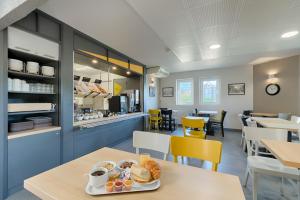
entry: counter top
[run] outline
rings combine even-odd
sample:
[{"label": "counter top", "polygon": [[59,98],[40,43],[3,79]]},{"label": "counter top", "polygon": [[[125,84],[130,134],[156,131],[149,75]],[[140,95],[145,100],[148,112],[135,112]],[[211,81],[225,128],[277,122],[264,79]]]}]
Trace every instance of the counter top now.
[{"label": "counter top", "polygon": [[74,128],[75,127],[86,128],[90,128],[106,124],[117,122],[134,118],[145,116],[149,115],[147,114],[142,112],[138,112],[136,113],[132,113],[120,115],[108,117],[101,118],[89,120],[78,121],[73,123]]}]

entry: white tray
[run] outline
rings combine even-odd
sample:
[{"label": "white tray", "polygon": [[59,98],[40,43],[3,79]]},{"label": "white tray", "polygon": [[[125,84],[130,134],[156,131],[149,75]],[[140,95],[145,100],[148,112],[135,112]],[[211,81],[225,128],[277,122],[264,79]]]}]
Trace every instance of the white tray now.
[{"label": "white tray", "polygon": [[130,191],[126,191],[122,190],[121,192],[107,192],[105,188],[105,186],[98,188],[93,187],[90,185],[88,183],[85,189],[86,193],[90,195],[104,195],[115,194],[130,193],[135,192],[152,191],[158,189],[160,186],[160,180],[158,180],[152,183],[153,184],[142,185],[134,183],[131,190]]}]

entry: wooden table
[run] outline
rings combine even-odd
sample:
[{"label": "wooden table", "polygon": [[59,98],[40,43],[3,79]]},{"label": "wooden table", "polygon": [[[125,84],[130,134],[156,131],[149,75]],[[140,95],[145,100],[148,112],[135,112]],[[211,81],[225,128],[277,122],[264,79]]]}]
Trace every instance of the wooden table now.
[{"label": "wooden table", "polygon": [[199,114],[208,114],[212,116],[213,115],[217,115],[218,113],[218,111],[211,111],[205,110],[207,111],[204,110],[198,111]]},{"label": "wooden table", "polygon": [[263,139],[261,141],[270,152],[284,165],[290,167],[298,168],[299,176],[298,183],[299,187],[298,194],[298,199],[300,200],[300,153],[299,155],[300,149],[300,145],[299,143],[281,142],[283,141],[269,140]]},{"label": "wooden table", "polygon": [[254,112],[250,113],[250,116],[257,117],[278,117],[278,114],[272,113],[265,113]]},{"label": "wooden table", "polygon": [[284,141],[269,140],[263,139],[261,141],[270,152],[285,165],[291,167],[297,168],[300,169],[300,144],[298,143],[282,142]]},{"label": "wooden table", "polygon": [[111,195],[95,197],[87,195],[84,190],[87,183],[87,176],[85,176],[95,163],[102,160],[112,160],[116,161],[124,159],[134,159],[138,160],[138,155],[108,148],[104,148],[72,161],[53,169],[28,179],[24,183],[24,187],[41,199],[50,200],[88,200],[92,199],[111,200],[156,200],[160,199],[167,200],[199,199],[216,200],[245,200],[242,188],[238,177],[232,175],[219,173],[199,168],[182,165],[175,163],[161,160],[157,160],[160,164],[162,169],[161,186],[158,190],[150,192],[145,192],[117,195]]},{"label": "wooden table", "polygon": [[197,120],[202,120],[200,119],[204,120],[205,123],[208,123],[209,121],[209,117],[203,117],[191,116],[187,116],[183,118]]},{"label": "wooden table", "polygon": [[283,129],[288,130],[288,141],[291,141],[291,138],[292,132],[298,132],[300,128],[300,124],[288,120],[277,118],[266,118],[256,117],[252,117],[252,119],[256,121],[258,123],[264,127],[271,128]]}]

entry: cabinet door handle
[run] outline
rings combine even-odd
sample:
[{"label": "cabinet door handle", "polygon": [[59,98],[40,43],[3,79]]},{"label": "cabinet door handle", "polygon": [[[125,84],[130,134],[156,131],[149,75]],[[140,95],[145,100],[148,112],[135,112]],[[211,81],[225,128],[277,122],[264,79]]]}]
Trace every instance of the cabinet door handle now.
[{"label": "cabinet door handle", "polygon": [[15,47],[15,48],[21,50],[25,51],[30,52],[30,50],[22,47],[16,46]]},{"label": "cabinet door handle", "polygon": [[55,57],[47,54],[45,54],[43,55],[49,58],[55,59]]},{"label": "cabinet door handle", "polygon": [[60,132],[57,132],[56,135],[60,135]]}]

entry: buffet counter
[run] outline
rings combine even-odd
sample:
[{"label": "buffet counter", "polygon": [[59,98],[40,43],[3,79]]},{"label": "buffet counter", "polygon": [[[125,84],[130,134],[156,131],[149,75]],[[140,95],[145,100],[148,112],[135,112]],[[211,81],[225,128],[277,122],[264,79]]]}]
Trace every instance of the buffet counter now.
[{"label": "buffet counter", "polygon": [[135,113],[131,113],[114,116],[109,117],[105,117],[101,118],[88,120],[78,121],[73,123],[74,128],[91,128],[107,124],[118,122],[126,120],[141,117],[149,115],[147,114],[142,112],[139,112]]}]

